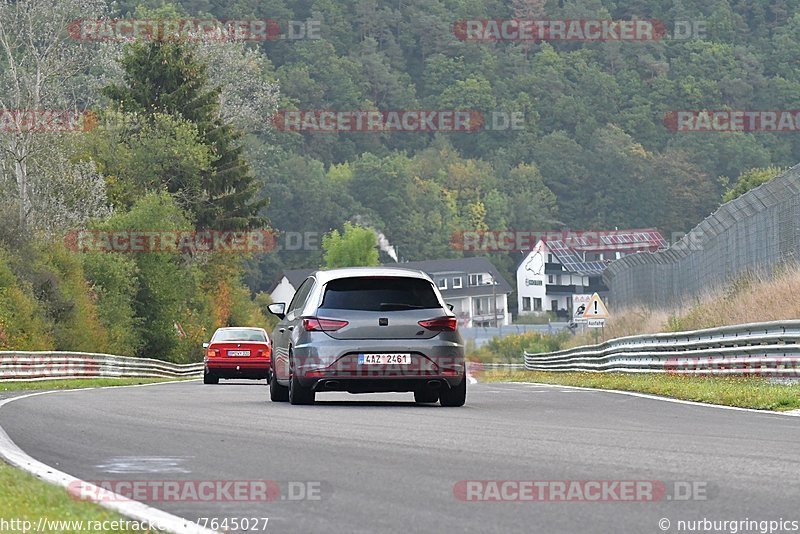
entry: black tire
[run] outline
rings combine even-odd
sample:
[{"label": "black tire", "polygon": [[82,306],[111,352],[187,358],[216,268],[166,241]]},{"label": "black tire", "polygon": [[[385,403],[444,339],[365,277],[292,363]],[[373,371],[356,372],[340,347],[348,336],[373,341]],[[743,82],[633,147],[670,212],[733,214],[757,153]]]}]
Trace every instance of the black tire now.
[{"label": "black tire", "polygon": [[280,385],[274,375],[272,375],[269,384],[270,393],[270,397],[271,401],[276,402],[287,402],[289,399],[289,391],[288,387]]},{"label": "black tire", "polygon": [[422,389],[414,391],[414,399],[416,403],[424,404],[427,403],[436,403],[439,399],[439,395],[438,391],[434,390],[426,389]]},{"label": "black tire", "polygon": [[203,379],[203,383],[206,384],[218,384],[219,382],[219,377],[217,377],[211,374],[206,371],[204,371]]},{"label": "black tire", "polygon": [[467,379],[464,375],[460,384],[457,386],[449,388],[443,388],[440,392],[439,399],[442,406],[451,407],[459,407],[464,405],[466,400],[466,387]]},{"label": "black tire", "polygon": [[294,374],[291,375],[288,391],[288,399],[291,405],[304,405],[313,404],[315,400],[315,391],[308,387],[302,387]]}]

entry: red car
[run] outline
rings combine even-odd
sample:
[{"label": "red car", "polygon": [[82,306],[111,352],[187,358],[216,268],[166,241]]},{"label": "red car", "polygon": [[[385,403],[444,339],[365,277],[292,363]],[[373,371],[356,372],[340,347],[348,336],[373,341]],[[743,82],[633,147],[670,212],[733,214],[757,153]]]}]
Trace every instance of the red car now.
[{"label": "red car", "polygon": [[212,337],[211,342],[202,344],[205,350],[204,365],[204,384],[217,384],[220,378],[227,378],[266,379],[269,383],[270,375],[271,343],[266,331],[261,328],[230,327],[217,329]]}]

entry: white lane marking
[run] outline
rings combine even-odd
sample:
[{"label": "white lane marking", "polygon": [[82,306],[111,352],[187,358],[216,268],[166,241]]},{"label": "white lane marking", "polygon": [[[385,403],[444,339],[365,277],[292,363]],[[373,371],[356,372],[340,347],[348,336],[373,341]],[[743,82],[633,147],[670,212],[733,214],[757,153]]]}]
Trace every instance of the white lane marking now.
[{"label": "white lane marking", "polygon": [[800,417],[800,410],[796,410],[783,412],[729,406],[692,401],[665,397],[629,391],[609,389],[579,387],[530,382],[508,382],[508,384],[520,385],[531,384],[552,388],[563,388],[591,392],[602,393],[606,392],[667,402],[710,408],[722,409],[755,413],[766,415],[775,415],[795,417]]},{"label": "white lane marking", "polygon": [[[87,499],[127,517],[142,522],[148,522],[157,526],[162,530],[177,534],[213,534],[217,531],[204,528],[193,522],[134,500],[101,489],[87,482],[60,471],[37,460],[27,454],[15,444],[0,426],[0,456],[13,466],[20,468],[47,482],[66,488],[80,487],[87,496],[100,495],[105,498],[99,500]],[[38,392],[0,400],[0,409],[8,404],[23,399],[41,395],[106,388],[82,388],[77,390],[61,390]],[[112,386],[117,388],[151,386],[184,382],[189,381],[170,381],[158,383],[123,386]]]}]

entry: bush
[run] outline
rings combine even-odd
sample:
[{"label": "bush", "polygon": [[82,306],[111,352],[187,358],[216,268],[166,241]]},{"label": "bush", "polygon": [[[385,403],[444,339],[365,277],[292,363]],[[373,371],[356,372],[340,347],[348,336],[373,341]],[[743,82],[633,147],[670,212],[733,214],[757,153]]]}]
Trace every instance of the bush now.
[{"label": "bush", "polygon": [[138,287],[138,269],[133,259],[119,254],[95,253],[83,254],[83,262],[85,274],[90,284],[90,288],[97,298],[96,302],[99,319],[105,329],[107,338],[107,349],[109,353],[128,356],[136,355],[144,344],[139,331],[143,320],[135,315],[134,302]]},{"label": "bush", "polygon": [[39,300],[47,307],[53,326],[56,350],[95,352],[107,352],[109,348],[109,338],[98,316],[97,295],[91,289],[85,277],[80,256],[70,252],[60,243],[38,245],[35,280]]},{"label": "bush", "polygon": [[0,307],[0,350],[53,350],[55,346],[49,323],[44,319],[44,311],[33,296],[30,285],[21,283],[9,266],[4,251],[0,250]]},{"label": "bush", "polygon": [[561,333],[555,335],[543,334],[536,332],[528,332],[521,334],[515,334],[502,337],[494,337],[482,347],[474,351],[471,357],[484,361],[491,361],[511,363],[521,363],[525,351],[532,353],[550,352],[560,350],[569,337],[569,334]]}]

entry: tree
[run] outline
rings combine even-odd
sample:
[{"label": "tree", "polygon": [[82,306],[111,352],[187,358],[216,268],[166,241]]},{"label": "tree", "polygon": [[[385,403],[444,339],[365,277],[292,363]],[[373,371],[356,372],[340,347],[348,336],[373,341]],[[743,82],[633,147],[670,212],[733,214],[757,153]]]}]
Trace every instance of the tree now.
[{"label": "tree", "polygon": [[724,202],[728,202],[735,199],[758,186],[771,180],[786,170],[786,169],[773,166],[762,168],[753,168],[743,172],[739,176],[735,184],[724,193],[722,200]]},{"label": "tree", "polygon": [[266,204],[266,200],[254,200],[259,190],[249,164],[243,157],[242,134],[221,118],[218,98],[222,88],[209,86],[208,67],[198,58],[193,44],[174,40],[154,40],[147,42],[137,42],[129,45],[121,61],[125,72],[123,84],[112,84],[105,89],[105,94],[117,103],[122,111],[152,117],[164,114],[189,121],[196,125],[200,141],[211,149],[212,159],[209,169],[201,173],[199,196],[194,206],[194,222],[202,228],[240,229],[264,225],[258,213]]},{"label": "tree", "polygon": [[335,229],[323,236],[322,243],[325,265],[329,269],[342,267],[361,266],[375,266],[379,264],[378,260],[379,256],[377,248],[377,236],[373,230],[345,222],[343,234]]},{"label": "tree", "polygon": [[[97,96],[85,81],[92,65],[99,71],[112,72],[112,68],[104,69],[106,56],[87,44],[71,38],[67,28],[75,19],[95,19],[105,14],[106,8],[103,0],[0,0],[0,113],[17,113],[36,110],[66,110],[77,113],[84,112]],[[24,227],[28,222],[34,207],[33,197],[37,191],[49,190],[51,182],[60,180],[64,173],[71,176],[82,170],[69,168],[68,155],[63,152],[59,137],[75,133],[46,133],[22,126],[12,129],[0,128],[0,180],[14,182],[20,224]],[[76,186],[86,185],[83,181],[77,179]]]}]

